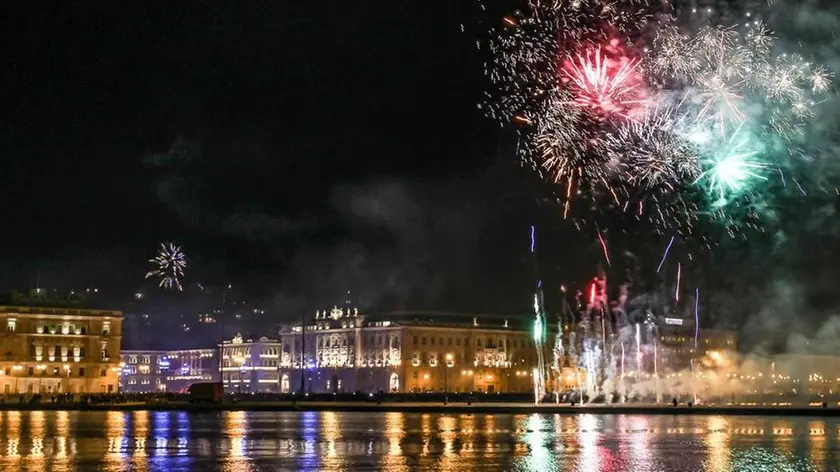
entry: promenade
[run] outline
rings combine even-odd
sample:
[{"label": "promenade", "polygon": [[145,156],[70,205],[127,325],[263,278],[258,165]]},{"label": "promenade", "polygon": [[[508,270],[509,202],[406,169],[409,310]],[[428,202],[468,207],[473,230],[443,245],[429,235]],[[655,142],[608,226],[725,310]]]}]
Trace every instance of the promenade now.
[{"label": "promenade", "polygon": [[212,404],[194,404],[184,401],[165,402],[135,402],[94,404],[76,403],[10,403],[0,404],[0,410],[11,411],[30,411],[34,410],[57,411],[177,411],[204,412],[227,411],[318,411],[371,412],[440,413],[527,414],[623,414],[646,415],[736,415],[781,416],[811,416],[834,417],[840,416],[840,408],[834,406],[825,408],[821,406],[756,406],[724,405],[676,406],[661,404],[617,404],[613,405],[597,404],[571,406],[567,404],[499,403],[474,403],[410,402],[370,402],[360,401],[350,402],[334,401],[301,402],[281,401],[243,401]]}]

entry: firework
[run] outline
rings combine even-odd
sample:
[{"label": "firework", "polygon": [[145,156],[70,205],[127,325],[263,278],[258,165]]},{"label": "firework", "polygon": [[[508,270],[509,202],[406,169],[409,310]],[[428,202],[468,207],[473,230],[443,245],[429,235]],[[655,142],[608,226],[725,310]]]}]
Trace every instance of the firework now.
[{"label": "firework", "polygon": [[[640,96],[641,79],[636,68],[638,60],[625,57],[609,58],[598,46],[594,51],[590,51],[573,59],[565,61],[562,71],[561,81],[566,83],[573,92],[574,96],[572,104],[593,111],[596,115],[629,117],[635,106],[645,102]],[[616,46],[615,40],[611,45]]]},{"label": "firework", "polygon": [[180,247],[170,242],[166,243],[161,243],[156,256],[148,261],[153,265],[153,269],[146,274],[145,278],[150,278],[154,277],[159,279],[158,285],[163,288],[182,290],[181,279],[187,266],[186,258]]},{"label": "firework", "polygon": [[[528,11],[506,18],[489,43],[493,59],[486,67],[493,86],[484,109],[494,118],[520,125],[520,156],[552,185],[566,215],[576,200],[587,200],[584,211],[575,213],[578,224],[597,223],[597,216],[609,212],[648,222],[660,232],[673,230],[685,236],[706,215],[713,223],[739,226],[738,217],[768,206],[763,200],[771,198],[766,168],[777,167],[780,175],[796,165],[797,140],[814,114],[815,94],[828,90],[833,76],[825,67],[808,63],[798,54],[779,54],[771,30],[759,20],[740,26],[703,25],[698,28],[685,27],[673,16],[652,14],[656,10],[645,1],[601,2],[586,0],[533,0]],[[732,206],[745,206],[746,211],[736,210]]]},{"label": "firework", "polygon": [[690,141],[682,136],[673,109],[660,112],[657,108],[648,109],[642,118],[636,121],[632,121],[607,137],[612,152],[616,155],[620,155],[624,165],[622,178],[631,185],[649,189],[663,185],[672,191],[680,181],[694,177],[699,173],[697,151]]},{"label": "firework", "polygon": [[766,180],[761,172],[768,166],[756,158],[759,151],[752,147],[749,138],[736,132],[725,146],[719,148],[717,153],[712,155],[708,161],[708,169],[698,177],[696,182],[707,181],[709,194],[716,196],[713,205],[718,208],[726,205],[731,198],[750,188],[750,184],[757,179]]}]

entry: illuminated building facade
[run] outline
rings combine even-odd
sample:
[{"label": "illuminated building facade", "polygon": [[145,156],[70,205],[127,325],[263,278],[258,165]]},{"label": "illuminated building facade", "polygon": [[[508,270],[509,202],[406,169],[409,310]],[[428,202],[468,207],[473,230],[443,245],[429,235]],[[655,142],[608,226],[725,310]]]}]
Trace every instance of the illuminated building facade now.
[{"label": "illuminated building facade", "polygon": [[515,326],[502,316],[419,312],[399,312],[368,318],[356,309],[335,307],[331,310],[319,311],[305,329],[300,325],[284,327],[280,333],[279,379],[281,392],[307,391],[318,392],[426,392],[522,392],[533,391],[533,370],[538,363],[532,335],[526,324],[530,321],[522,317],[520,326]]},{"label": "illuminated building facade", "polygon": [[121,359],[122,373],[120,379],[120,391],[128,393],[177,392],[185,392],[193,383],[218,381],[218,351],[213,349],[162,350],[127,350],[122,352]]},{"label": "illuminated building facade", "polygon": [[121,353],[121,362],[120,391],[126,393],[145,393],[166,391],[165,378],[168,368],[165,351],[141,350],[128,350]]},{"label": "illuminated building facade", "polygon": [[166,390],[170,392],[186,392],[192,383],[211,382],[219,382],[219,372],[218,349],[188,349],[181,350],[167,351],[164,364],[169,368],[165,380]]},{"label": "illuminated building facade", "polygon": [[250,393],[271,392],[276,393],[280,391],[279,374],[279,362],[281,346],[279,341],[264,337],[257,339],[246,339],[237,334],[231,341],[224,341],[222,348],[222,380],[226,393]]},{"label": "illuminated building facade", "polygon": [[699,329],[695,331],[695,323],[693,319],[665,317],[661,319],[658,328],[658,354],[662,371],[676,371],[685,370],[692,359],[697,359],[718,353],[737,351],[737,341],[738,333],[733,331],[710,329]]},{"label": "illuminated building facade", "polygon": [[120,311],[44,307],[0,306],[0,387],[4,394],[27,393],[115,393],[118,389],[122,315]]}]

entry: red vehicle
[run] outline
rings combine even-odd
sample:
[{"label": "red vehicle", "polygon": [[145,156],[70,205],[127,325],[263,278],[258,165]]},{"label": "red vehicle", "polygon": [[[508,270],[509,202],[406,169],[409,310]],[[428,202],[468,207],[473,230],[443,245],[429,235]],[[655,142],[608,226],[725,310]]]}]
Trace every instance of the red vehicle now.
[{"label": "red vehicle", "polygon": [[222,401],[224,392],[222,383],[215,382],[213,383],[196,383],[191,385],[188,390],[190,403],[221,403]]}]

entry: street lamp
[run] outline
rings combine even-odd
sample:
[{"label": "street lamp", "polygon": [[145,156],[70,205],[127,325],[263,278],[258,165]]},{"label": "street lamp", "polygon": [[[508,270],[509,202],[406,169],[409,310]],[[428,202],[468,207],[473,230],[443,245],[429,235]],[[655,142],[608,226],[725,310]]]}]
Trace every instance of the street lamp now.
[{"label": "street lamp", "polygon": [[453,355],[450,353],[445,355],[446,363],[445,361],[444,382],[444,395],[445,393],[444,402],[445,406],[448,402],[448,370],[453,364]]}]

